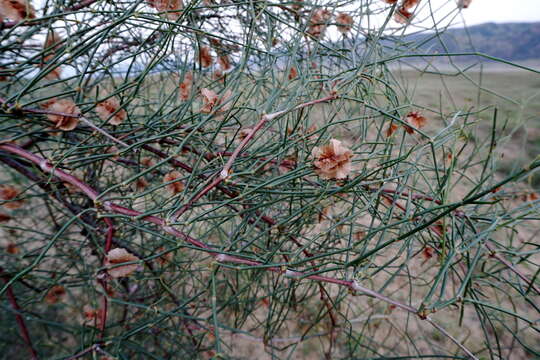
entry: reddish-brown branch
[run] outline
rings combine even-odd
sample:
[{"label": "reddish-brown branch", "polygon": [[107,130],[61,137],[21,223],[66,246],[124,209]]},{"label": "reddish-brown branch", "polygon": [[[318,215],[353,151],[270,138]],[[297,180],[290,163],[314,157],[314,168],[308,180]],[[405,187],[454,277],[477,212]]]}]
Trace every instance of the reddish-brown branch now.
[{"label": "reddish-brown branch", "polygon": [[[100,323],[100,338],[104,338],[106,326],[108,314],[108,300],[107,298],[109,290],[107,280],[104,276],[104,278],[98,280],[104,292],[102,299],[102,307]],[[104,246],[104,254],[106,255],[111,249],[113,240],[114,232],[114,226],[112,220],[109,218],[104,218],[104,221],[107,225],[107,229],[106,238]],[[105,265],[105,256],[103,262]]]},{"label": "reddish-brown branch", "polygon": [[[165,153],[148,145],[142,145],[143,149],[153,153],[163,159],[168,159],[169,163],[191,173],[194,171],[191,167],[176,159],[172,158]],[[277,223],[274,219],[266,215],[262,215],[259,211],[255,211],[256,216],[262,220],[267,224],[274,227]],[[304,255],[309,258],[313,256],[307,249],[303,248],[301,243],[293,236],[289,235],[289,239],[299,248],[301,248]],[[231,198],[236,198],[239,194],[224,187],[220,183],[215,187]],[[329,309],[329,313],[332,323],[335,324],[335,316]],[[247,221],[251,224],[256,224],[256,220],[248,217]],[[240,214],[243,218],[246,215],[241,213],[236,209],[230,205],[229,205],[234,211]],[[205,180],[208,179],[208,176],[201,174],[197,176]],[[318,271],[318,268],[315,263],[311,261],[314,271]],[[323,286],[319,283],[319,289],[323,297]],[[324,299],[325,303],[328,307],[329,299]],[[244,208],[248,209],[251,207],[245,204]],[[287,256],[283,255],[283,256],[288,262]]]},{"label": "reddish-brown branch", "polygon": [[[31,339],[23,317],[21,314],[22,310],[18,304],[15,296],[11,287],[12,286],[8,286],[6,292],[7,297],[14,312],[21,336],[25,342],[30,353],[32,359],[38,359],[37,353],[33,347]],[[5,284],[9,284],[9,277],[0,266],[0,274]]]},{"label": "reddish-brown branch", "polygon": [[168,222],[156,216],[150,215],[146,216],[141,212],[118,205],[108,201],[101,202],[97,201],[98,193],[88,185],[77,178],[59,169],[56,169],[52,166],[44,159],[17,146],[12,144],[1,144],[0,149],[20,156],[32,162],[40,167],[42,171],[48,174],[54,175],[62,181],[70,183],[96,202],[96,205],[102,207],[106,210],[115,213],[137,218],[154,224],[162,228],[162,230],[176,237],[180,238],[201,250],[206,251],[216,258],[217,262],[226,262],[241,265],[255,266],[270,271],[281,273],[290,278],[295,279],[304,278],[344,286],[356,291],[363,292],[380,299],[412,312],[416,312],[414,308],[392,300],[382,295],[361,286],[354,281],[337,279],[319,275],[309,275],[299,272],[289,270],[285,270],[280,266],[275,266],[265,267],[265,264],[235,256],[217,253],[208,245],[170,226]]},{"label": "reddish-brown branch", "polygon": [[[146,216],[142,213],[135,210],[126,208],[108,201],[101,203],[97,201],[98,193],[88,185],[77,178],[67,173],[62,170],[56,169],[52,166],[46,160],[15,145],[11,144],[2,144],[0,149],[20,156],[32,162],[40,167],[43,172],[56,176],[61,180],[69,183],[76,187],[106,210],[116,213],[132,217],[136,217],[160,226],[162,230],[176,237],[180,238],[203,251],[208,252],[212,257],[213,255],[218,263],[230,263],[238,265],[246,265],[282,274],[286,277],[294,280],[307,279],[316,281],[344,286],[355,292],[366,294],[393,305],[401,309],[418,315],[422,319],[426,319],[417,309],[387,297],[377,292],[362,286],[356,281],[352,280],[343,280],[320,275],[309,275],[305,273],[287,269],[281,266],[268,266],[263,263],[235,256],[215,252],[210,246],[170,226],[168,222],[158,217],[151,215]],[[463,349],[467,354],[471,354],[464,346],[451,337],[451,339]],[[448,332],[443,331],[441,327],[437,325],[438,329],[447,336],[449,336]]]}]

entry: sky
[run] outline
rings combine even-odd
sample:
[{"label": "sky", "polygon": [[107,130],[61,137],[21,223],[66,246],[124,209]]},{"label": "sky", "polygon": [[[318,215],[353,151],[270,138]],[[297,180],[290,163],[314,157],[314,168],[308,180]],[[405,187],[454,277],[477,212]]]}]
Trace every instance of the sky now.
[{"label": "sky", "polygon": [[540,0],[473,0],[468,9],[464,9],[462,14],[466,24],[471,25],[489,22],[529,22],[540,21]]}]

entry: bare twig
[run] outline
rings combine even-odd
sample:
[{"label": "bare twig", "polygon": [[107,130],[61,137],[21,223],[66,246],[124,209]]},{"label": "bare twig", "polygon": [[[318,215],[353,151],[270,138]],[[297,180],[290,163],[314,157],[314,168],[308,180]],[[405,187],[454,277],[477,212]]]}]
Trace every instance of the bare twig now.
[{"label": "bare twig", "polygon": [[28,349],[30,353],[31,359],[38,359],[37,353],[33,347],[31,339],[23,317],[21,314],[22,310],[18,304],[15,296],[11,287],[8,283],[9,283],[9,277],[0,266],[0,275],[4,281],[7,286],[6,294],[13,310],[20,332],[21,336],[26,344]]}]

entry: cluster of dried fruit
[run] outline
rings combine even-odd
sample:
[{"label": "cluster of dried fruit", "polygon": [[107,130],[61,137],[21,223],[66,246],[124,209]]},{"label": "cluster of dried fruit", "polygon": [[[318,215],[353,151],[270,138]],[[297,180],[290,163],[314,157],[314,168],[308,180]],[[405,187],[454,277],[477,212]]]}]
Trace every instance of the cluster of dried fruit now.
[{"label": "cluster of dried fruit", "polygon": [[[307,33],[314,37],[319,38],[323,37],[325,33],[329,23],[332,21],[333,15],[329,10],[321,8],[314,10],[309,20],[308,29]],[[352,17],[348,14],[343,12],[339,12],[335,17],[335,23],[337,30],[343,34],[348,33],[352,28],[354,21]]]},{"label": "cluster of dried fruit", "polygon": [[[415,129],[420,129],[424,127],[427,123],[427,119],[417,111],[413,111],[408,113],[404,121],[412,126],[402,125],[407,133],[412,134],[415,132]],[[397,129],[398,129],[398,125],[393,122],[391,122],[386,132],[386,136],[388,137],[392,136]]]}]

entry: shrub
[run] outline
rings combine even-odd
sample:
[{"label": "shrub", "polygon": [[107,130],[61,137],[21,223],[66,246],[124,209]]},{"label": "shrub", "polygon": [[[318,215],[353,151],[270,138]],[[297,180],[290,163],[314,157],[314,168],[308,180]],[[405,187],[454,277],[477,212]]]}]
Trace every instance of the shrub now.
[{"label": "shrub", "polygon": [[[46,2],[34,11],[30,3],[2,1],[1,68],[1,227],[4,250],[0,256],[2,280],[1,351],[5,358],[41,358],[162,359],[205,358],[420,358],[507,358],[538,354],[538,246],[534,243],[540,202],[525,180],[540,166],[538,158],[503,174],[498,169],[508,130],[521,124],[502,123],[496,108],[483,106],[427,107],[416,101],[400,66],[424,67],[434,73],[433,55],[421,46],[425,39],[407,31],[430,9],[430,1],[294,2],[164,1],[115,2],[98,0]],[[471,2],[446,1],[433,17],[454,16]],[[488,113],[492,121],[488,132],[478,122]]]}]

